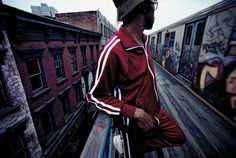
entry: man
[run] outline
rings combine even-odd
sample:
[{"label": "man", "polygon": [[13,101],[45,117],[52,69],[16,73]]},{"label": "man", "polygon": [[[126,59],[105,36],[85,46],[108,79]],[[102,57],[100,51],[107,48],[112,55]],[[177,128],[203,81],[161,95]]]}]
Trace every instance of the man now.
[{"label": "man", "polygon": [[115,126],[121,131],[121,135],[124,142],[124,156],[129,157],[131,156],[135,158],[143,157],[145,152],[162,149],[164,147],[175,146],[183,144],[186,140],[185,135],[173,119],[161,108],[157,91],[155,74],[154,71],[153,63],[147,41],[147,36],[143,34],[143,30],[152,28],[154,21],[154,11],[157,7],[157,0],[112,0],[117,8],[117,18],[124,23],[120,28],[111,38],[102,50],[100,51],[95,79],[92,87],[87,96],[88,101],[96,106],[99,110],[103,111],[112,116]]}]

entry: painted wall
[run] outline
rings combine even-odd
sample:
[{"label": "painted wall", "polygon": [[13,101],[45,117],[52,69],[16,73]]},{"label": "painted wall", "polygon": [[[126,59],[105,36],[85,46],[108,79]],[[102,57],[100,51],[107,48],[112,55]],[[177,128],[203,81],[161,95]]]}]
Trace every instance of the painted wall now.
[{"label": "painted wall", "polygon": [[200,90],[217,108],[235,121],[236,121],[236,6],[226,11],[215,14],[209,17],[207,23],[204,36],[197,70],[195,73],[194,86]]}]

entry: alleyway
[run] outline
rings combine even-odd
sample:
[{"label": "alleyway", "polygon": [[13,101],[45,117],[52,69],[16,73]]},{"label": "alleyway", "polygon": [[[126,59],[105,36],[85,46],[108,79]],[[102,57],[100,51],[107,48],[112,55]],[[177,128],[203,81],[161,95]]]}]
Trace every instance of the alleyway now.
[{"label": "alleyway", "polygon": [[187,142],[180,147],[168,148],[164,149],[165,158],[231,158],[236,157],[236,129],[202,102],[189,91],[185,88],[176,80],[172,77],[165,71],[156,63],[154,63],[154,67],[155,67],[159,92],[160,100],[162,105],[166,110],[170,112],[180,125],[184,131],[187,137]]}]

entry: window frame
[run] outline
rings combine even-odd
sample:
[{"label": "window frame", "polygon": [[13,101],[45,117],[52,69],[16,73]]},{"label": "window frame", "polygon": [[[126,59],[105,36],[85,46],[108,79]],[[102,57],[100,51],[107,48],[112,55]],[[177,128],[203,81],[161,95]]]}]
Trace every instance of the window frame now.
[{"label": "window frame", "polygon": [[[64,63],[63,59],[64,47],[59,47],[60,46],[56,47],[49,47],[50,52],[51,51],[53,58],[54,65],[56,77],[57,83],[58,84],[62,83],[67,79],[65,75]],[[61,74],[59,77],[57,73],[57,69],[58,67],[60,71],[61,69]],[[56,61],[59,59],[59,62]],[[62,65],[57,65],[60,64]]]},{"label": "window frame", "polygon": [[[201,46],[204,34],[205,29],[206,21],[201,21],[197,23],[196,26],[196,31],[194,39],[194,46]],[[202,26],[201,29],[199,26]],[[200,28],[200,30],[198,29]]]},{"label": "window frame", "polygon": [[91,65],[95,64],[94,55],[94,45],[89,45],[90,50],[91,64]]},{"label": "window frame", "polygon": [[[45,136],[49,139],[53,134],[54,132],[55,134],[56,129],[55,118],[53,110],[54,103],[55,101],[55,97],[54,97],[49,100],[43,103],[42,105],[32,111],[37,115],[34,116],[38,116],[37,117],[41,122],[42,128]],[[46,113],[50,113],[50,118],[49,118],[51,121],[52,130],[46,134],[45,129],[43,125],[44,124],[42,118],[43,114],[45,114]],[[38,129],[37,126],[36,129]],[[48,123],[47,121],[46,123]],[[47,141],[49,141],[48,139]]]},{"label": "window frame", "polygon": [[[28,72],[29,77],[28,75],[31,85],[33,94],[34,93],[36,93],[40,91],[46,87],[45,75],[44,75],[42,62],[41,61],[39,58],[32,58],[25,60],[25,61]],[[27,66],[27,62],[31,60],[36,60],[37,63],[37,67],[39,71],[36,73],[31,75],[30,73],[29,75],[29,67]],[[31,79],[32,78],[36,76],[39,76],[39,81],[40,79],[41,86],[35,89],[32,87],[34,87]]]},{"label": "window frame", "polygon": [[79,72],[78,67],[78,63],[76,51],[77,47],[76,46],[74,47],[68,47],[69,52],[71,61],[71,67],[72,73],[73,75],[78,73]]},{"label": "window frame", "polygon": [[173,32],[170,32],[169,42],[168,43],[168,47],[169,47],[173,48],[174,46],[175,36],[176,32],[175,31],[171,31]]},{"label": "window frame", "polygon": [[81,45],[80,47],[82,55],[82,60],[83,68],[87,68],[87,63],[86,50],[87,46],[85,45]]},{"label": "window frame", "polygon": [[[194,27],[192,23],[191,25],[187,25],[186,28],[186,29],[185,33],[186,31],[185,35],[184,40],[184,45],[189,45],[190,46],[191,45],[191,41],[193,34]],[[191,26],[191,30],[187,30],[190,28]],[[187,38],[188,37],[190,38]]]},{"label": "window frame", "polygon": [[[23,49],[19,49],[17,50],[21,56],[24,62],[25,66],[25,68],[28,74],[29,74],[28,67],[27,69],[26,61],[33,60],[37,60],[39,65],[38,65],[41,71],[42,79],[43,86],[41,88],[34,90],[32,84],[31,84],[32,92],[32,98],[36,98],[48,92],[50,89],[47,84],[46,79],[45,73],[44,72],[44,68],[42,62],[42,56],[45,50],[44,48],[33,49],[29,48],[25,48]],[[30,84],[31,82],[29,77],[28,77]]]},{"label": "window frame", "polygon": [[[69,85],[68,87],[67,87],[62,91],[58,93],[59,98],[60,98],[63,111],[64,115],[64,117],[66,117],[70,114],[72,109],[71,108],[71,104],[69,95],[70,87]],[[64,110],[66,109],[67,111],[65,112]],[[64,104],[65,103],[67,104]]]}]

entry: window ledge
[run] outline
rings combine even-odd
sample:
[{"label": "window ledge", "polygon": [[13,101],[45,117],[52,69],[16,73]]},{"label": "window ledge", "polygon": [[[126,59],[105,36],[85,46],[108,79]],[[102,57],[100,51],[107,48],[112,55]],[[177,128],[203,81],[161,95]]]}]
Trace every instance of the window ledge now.
[{"label": "window ledge", "polygon": [[78,73],[79,75],[79,71],[77,71],[72,74],[73,77],[77,75]]},{"label": "window ledge", "polygon": [[67,78],[63,78],[58,80],[57,81],[57,85],[63,84],[63,83],[67,81]]},{"label": "window ledge", "polygon": [[86,71],[88,68],[88,66],[83,66],[83,71]]},{"label": "window ledge", "polygon": [[20,105],[15,105],[17,106],[11,106],[4,108],[0,110],[0,119],[4,118],[4,117],[17,111],[18,110],[19,110]]},{"label": "window ledge", "polygon": [[51,133],[47,136],[47,140],[46,145],[47,147],[51,145],[54,140],[55,142],[56,137],[59,135],[59,131],[57,129],[56,131],[52,131],[52,133]]},{"label": "window ledge", "polygon": [[50,91],[51,88],[44,88],[31,96],[33,97],[31,98],[35,99],[46,93]]},{"label": "window ledge", "polygon": [[70,123],[71,118],[72,120],[73,113],[69,113],[64,116],[65,118],[65,123],[66,125],[69,121]]}]

